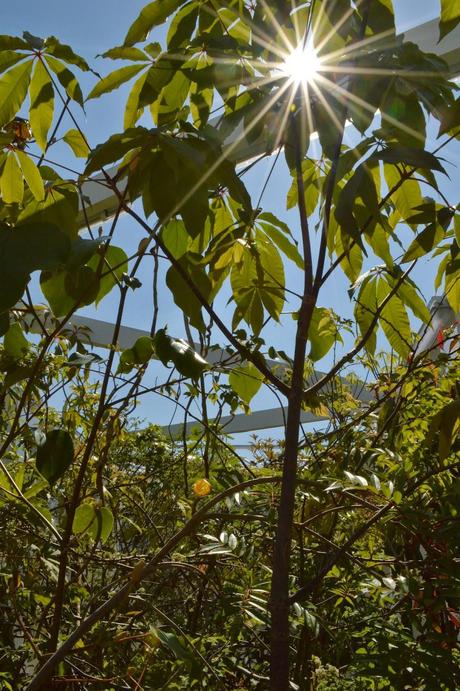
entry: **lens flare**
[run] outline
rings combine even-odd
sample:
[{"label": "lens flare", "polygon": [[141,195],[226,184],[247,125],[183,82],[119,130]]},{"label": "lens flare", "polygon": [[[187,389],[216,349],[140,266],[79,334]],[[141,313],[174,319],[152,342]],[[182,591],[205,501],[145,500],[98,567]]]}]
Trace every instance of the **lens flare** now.
[{"label": "lens flare", "polygon": [[279,68],[282,75],[288,77],[294,85],[306,84],[314,81],[318,74],[321,68],[321,62],[313,46],[309,45],[305,46],[297,46],[285,59]]}]

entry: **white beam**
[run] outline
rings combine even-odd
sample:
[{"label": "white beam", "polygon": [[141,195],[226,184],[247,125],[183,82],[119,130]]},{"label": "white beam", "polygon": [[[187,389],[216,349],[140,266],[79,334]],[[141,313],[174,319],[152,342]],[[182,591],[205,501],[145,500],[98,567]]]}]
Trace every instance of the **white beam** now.
[{"label": "white beam", "polygon": [[[449,67],[451,78],[460,75],[460,25],[440,42],[438,42],[439,34],[438,20],[432,20],[415,27],[403,33],[404,40],[416,43],[423,51],[434,53],[446,61]],[[85,205],[86,216],[82,210],[79,217],[80,228],[86,228],[88,221],[90,225],[104,222],[113,217],[119,206],[118,198],[113,194],[107,184],[103,175],[98,175],[82,184],[82,194],[86,200]],[[224,137],[223,148],[232,147],[228,157],[238,165],[250,159],[263,154],[269,149],[268,135],[249,142],[244,135],[244,126],[241,121],[235,128],[234,124],[230,129],[224,116],[213,119],[210,124],[222,131]],[[116,167],[107,171],[110,177],[114,177],[117,171]],[[122,192],[126,185],[126,181],[120,181],[118,188]],[[238,146],[233,145],[238,139]]]}]

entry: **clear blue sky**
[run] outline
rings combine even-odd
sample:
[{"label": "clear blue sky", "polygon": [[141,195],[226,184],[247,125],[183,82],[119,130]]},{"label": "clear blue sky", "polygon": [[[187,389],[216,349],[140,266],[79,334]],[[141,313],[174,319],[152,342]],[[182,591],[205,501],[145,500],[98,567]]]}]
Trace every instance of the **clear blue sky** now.
[{"label": "clear blue sky", "polygon": [[[24,29],[40,36],[55,35],[62,41],[69,44],[104,75],[113,67],[110,61],[95,60],[95,56],[108,48],[122,43],[126,29],[136,16],[145,3],[141,0],[122,1],[116,0],[76,0],[72,3],[68,0],[23,0],[20,4],[3,1],[0,6],[0,19],[1,33],[21,34]],[[126,92],[122,91],[87,104],[86,115],[79,113],[79,119],[93,145],[106,139],[112,133],[121,129],[124,100]],[[402,31],[439,14],[439,0],[394,0],[398,30]],[[297,227],[297,217],[285,211],[284,200],[290,181],[284,163],[277,166],[261,204]],[[135,293],[127,311],[125,323],[138,327],[147,326],[151,303],[150,290],[145,271],[145,286]],[[346,279],[337,275],[321,304],[334,307],[341,316],[349,315],[351,307],[347,293],[348,284]],[[183,328],[179,311],[175,308],[167,291],[163,290],[161,295],[163,322],[167,321],[171,332],[182,336]],[[270,329],[270,336],[274,345],[290,351],[289,342],[293,333],[293,324],[289,319],[284,327]],[[123,219],[121,224],[126,245],[135,248],[142,236],[128,219]],[[249,189],[256,199],[271,161],[267,161],[265,171],[260,169],[245,180]],[[97,316],[112,321],[114,316],[115,299],[105,298],[98,311]],[[432,290],[432,271],[425,267],[418,275],[419,282],[429,298]],[[82,85],[86,94],[96,81],[93,76],[83,75]],[[151,36],[152,40],[162,41],[165,32],[161,29]],[[446,182],[447,187],[454,188],[453,180],[458,179],[458,173],[454,170],[451,183]],[[263,404],[275,405],[264,397]],[[156,410],[154,415],[147,414],[157,420],[158,416]],[[161,422],[166,422],[165,416],[160,414]],[[458,146],[455,155],[458,163]],[[55,157],[61,155],[58,148]],[[221,300],[219,305],[224,306],[225,302]],[[427,286],[426,275],[430,279]]]}]

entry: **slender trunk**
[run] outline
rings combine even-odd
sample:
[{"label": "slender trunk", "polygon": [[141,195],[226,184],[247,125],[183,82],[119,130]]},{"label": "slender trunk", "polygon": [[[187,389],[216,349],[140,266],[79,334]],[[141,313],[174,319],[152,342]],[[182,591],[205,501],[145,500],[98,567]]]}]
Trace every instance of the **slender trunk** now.
[{"label": "slender trunk", "polygon": [[[307,215],[305,205],[299,137],[296,135],[296,177],[304,262],[304,284],[302,301],[299,312],[297,327],[292,379],[288,400],[285,448],[280,501],[274,547],[270,605],[271,609],[271,691],[287,691],[289,683],[289,573],[293,518],[294,514],[300,422],[303,396],[303,380],[307,338],[316,298],[313,287],[313,272]],[[292,121],[293,128],[298,126]]]}]

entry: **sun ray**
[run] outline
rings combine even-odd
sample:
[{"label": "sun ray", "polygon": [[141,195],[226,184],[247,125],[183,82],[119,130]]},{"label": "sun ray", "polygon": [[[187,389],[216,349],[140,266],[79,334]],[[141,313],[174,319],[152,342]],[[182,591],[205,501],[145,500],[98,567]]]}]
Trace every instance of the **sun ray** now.
[{"label": "sun ray", "polygon": [[[338,92],[337,98],[340,102],[345,103],[350,100],[358,106],[365,109],[372,114],[376,115],[380,111],[376,111],[372,106],[362,99],[351,92],[344,89],[339,85],[325,78],[320,76],[318,81],[323,81],[330,90]],[[415,130],[389,115],[381,113],[381,117],[397,128],[424,143],[425,141],[425,137]]]}]

